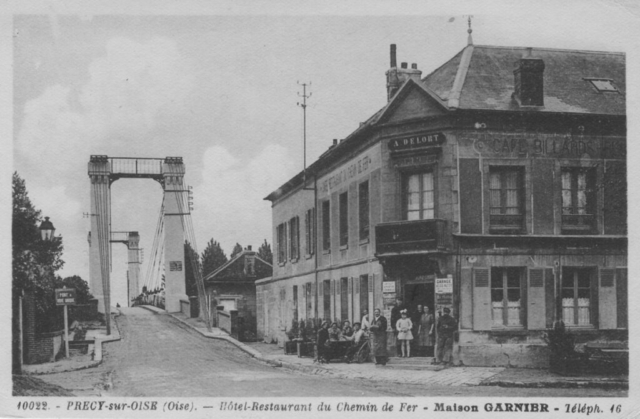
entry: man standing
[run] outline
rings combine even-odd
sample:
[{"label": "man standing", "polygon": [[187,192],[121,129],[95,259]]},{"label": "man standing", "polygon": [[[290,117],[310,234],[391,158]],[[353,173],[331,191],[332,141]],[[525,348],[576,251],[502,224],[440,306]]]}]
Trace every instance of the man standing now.
[{"label": "man standing", "polygon": [[436,360],[435,364],[443,363],[445,365],[451,365],[453,345],[453,339],[454,333],[457,329],[457,322],[450,314],[451,310],[446,306],[443,311],[445,313],[437,319],[436,328],[437,334]]},{"label": "man standing", "polygon": [[381,315],[380,309],[375,309],[374,314],[374,318],[370,327],[372,334],[372,353],[374,357],[376,365],[386,365],[387,361],[387,319]]},{"label": "man standing", "polygon": [[317,347],[318,357],[317,362],[322,363],[322,362],[329,363],[329,350],[327,345],[329,338],[328,326],[328,322],[324,321],[322,324],[317,336]]}]

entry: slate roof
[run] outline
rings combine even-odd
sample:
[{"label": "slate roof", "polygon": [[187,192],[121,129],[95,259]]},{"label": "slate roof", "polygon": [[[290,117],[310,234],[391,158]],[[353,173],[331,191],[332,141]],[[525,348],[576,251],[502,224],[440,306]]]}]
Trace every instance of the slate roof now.
[{"label": "slate roof", "polygon": [[[258,275],[259,271],[257,264],[259,262],[263,264],[268,270],[272,270],[272,265],[258,256],[256,251],[244,250],[239,253],[233,258],[222,265],[215,270],[204,277],[204,281],[214,282],[217,280],[226,280],[230,278],[237,280],[235,281],[249,280],[254,281],[270,275]],[[248,278],[244,273],[244,257],[247,255],[254,255],[256,262],[256,266],[253,268],[256,269],[256,275]]]},{"label": "slate roof", "polygon": [[[626,115],[625,96],[626,89],[625,68],[625,57],[624,53],[532,48],[532,56],[543,60],[545,65],[544,76],[544,106],[538,112],[555,112],[585,114],[618,115]],[[525,48],[516,47],[476,46],[467,47],[449,61],[422,80],[426,86],[444,100],[449,100],[449,108],[480,110],[513,111],[522,110],[512,96],[514,89],[514,78],[513,71],[517,62],[525,53]],[[459,93],[459,104],[452,106],[450,100],[454,90],[454,80],[459,71],[465,70],[460,64],[465,53],[470,56],[462,86]],[[620,93],[598,92],[585,78],[611,79]]]},{"label": "slate roof", "polygon": [[[468,45],[456,55],[424,78],[419,86],[446,110],[511,111],[626,116],[626,102],[625,53],[537,48],[532,48],[532,58],[542,58],[545,64],[544,77],[544,107],[522,108],[512,96],[514,92],[514,70],[519,59],[525,55],[526,47]],[[402,100],[402,92],[415,83],[408,79],[390,101],[341,142],[324,153],[306,170],[308,176],[329,165],[338,156],[349,150],[371,129],[382,120],[385,113],[397,104],[396,100]],[[304,178],[302,171],[263,199],[273,202],[301,183]],[[598,92],[589,81],[584,79],[611,79],[619,92]]]}]

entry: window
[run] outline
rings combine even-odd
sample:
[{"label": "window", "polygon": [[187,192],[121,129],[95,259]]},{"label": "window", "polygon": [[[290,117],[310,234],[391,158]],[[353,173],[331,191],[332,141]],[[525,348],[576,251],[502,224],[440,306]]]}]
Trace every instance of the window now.
[{"label": "window", "polygon": [[312,283],[310,282],[306,283],[304,289],[305,289],[305,293],[306,299],[305,297],[306,305],[306,312],[305,310],[306,319],[310,319],[312,314],[313,300],[313,296]]},{"label": "window", "polygon": [[521,283],[523,270],[517,267],[510,267],[506,268],[491,268],[491,290],[492,312],[492,327],[518,327],[523,325],[523,311]]},{"label": "window", "polygon": [[298,319],[298,286],[293,285],[293,316],[295,321],[299,320]]},{"label": "window", "polygon": [[404,185],[406,218],[408,220],[433,219],[435,217],[434,184],[434,177],[432,172],[412,174],[406,176]]},{"label": "window", "polygon": [[327,200],[322,202],[322,245],[323,251],[327,252],[330,251],[331,242],[330,233],[330,202],[331,201]]},{"label": "window", "polygon": [[311,208],[305,212],[305,239],[306,255],[313,255],[315,252],[315,208]]},{"label": "window", "polygon": [[287,242],[286,227],[286,223],[283,223],[277,226],[277,234],[278,256],[278,263],[283,265],[286,261],[287,255]]},{"label": "window", "polygon": [[324,320],[331,321],[331,280],[323,280],[323,308]]},{"label": "window", "polygon": [[591,169],[577,168],[563,168],[561,173],[562,187],[562,229],[564,233],[591,233],[595,228],[595,170]]},{"label": "window", "polygon": [[369,287],[368,282],[368,274],[362,274],[359,279],[360,283],[359,287],[360,291],[360,302],[359,306],[361,311],[360,316],[355,317],[358,319],[363,315],[364,310],[369,310],[369,295],[368,291]]},{"label": "window", "polygon": [[349,193],[345,192],[339,195],[339,228],[340,246],[342,247],[348,245],[348,194]]},{"label": "window", "polygon": [[349,278],[345,277],[340,279],[341,295],[341,302],[340,307],[341,321],[349,320],[348,314],[349,310],[348,301],[348,279]]},{"label": "window", "polygon": [[369,239],[369,231],[370,227],[369,222],[369,183],[370,182],[366,181],[359,184],[358,198],[359,200],[359,238],[361,241]]},{"label": "window", "polygon": [[290,245],[289,253],[291,260],[294,261],[299,258],[299,217],[292,217],[289,222],[289,247]]},{"label": "window", "polygon": [[562,318],[566,326],[587,326],[592,325],[591,317],[592,313],[591,294],[591,270],[587,268],[563,268],[562,273],[562,289],[561,293],[562,299]]},{"label": "window", "polygon": [[523,201],[524,194],[522,169],[515,167],[490,167],[490,222],[491,230],[495,232],[521,232],[524,218]]},{"label": "window", "polygon": [[587,79],[584,79],[591,83],[592,86],[599,92],[613,92],[615,93],[620,91],[613,85],[613,80],[609,79],[600,79],[591,78]]}]

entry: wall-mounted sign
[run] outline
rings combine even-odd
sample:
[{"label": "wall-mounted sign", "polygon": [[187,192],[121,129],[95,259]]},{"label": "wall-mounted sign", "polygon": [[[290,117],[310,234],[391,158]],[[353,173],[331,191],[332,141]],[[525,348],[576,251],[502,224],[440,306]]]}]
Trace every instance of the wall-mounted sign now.
[{"label": "wall-mounted sign", "polygon": [[55,295],[56,305],[76,305],[76,290],[69,288],[65,288],[63,289],[55,289]]},{"label": "wall-mounted sign", "polygon": [[439,155],[429,154],[424,155],[410,156],[400,158],[394,161],[394,168],[402,168],[418,166],[423,165],[433,164],[437,162],[439,158]]},{"label": "wall-mounted sign", "polygon": [[445,278],[436,278],[435,286],[435,290],[436,294],[454,293],[453,292],[453,279],[451,275],[449,275]]},{"label": "wall-mounted sign", "polygon": [[429,147],[438,146],[444,143],[446,138],[443,133],[430,133],[428,134],[420,134],[403,137],[395,139],[389,140],[388,146],[391,151],[401,151],[406,150],[427,148]]},{"label": "wall-mounted sign", "polygon": [[383,284],[383,293],[395,293],[396,291],[396,282],[394,281],[384,281]]},{"label": "wall-mounted sign", "polygon": [[182,271],[182,262],[180,261],[170,261],[169,263],[170,267],[170,271]]}]

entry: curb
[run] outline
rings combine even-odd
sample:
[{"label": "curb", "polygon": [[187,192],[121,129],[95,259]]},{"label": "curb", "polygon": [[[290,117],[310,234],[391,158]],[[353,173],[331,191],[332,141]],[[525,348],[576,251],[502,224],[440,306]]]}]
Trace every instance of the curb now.
[{"label": "curb", "polygon": [[94,360],[87,364],[79,366],[58,370],[52,371],[33,371],[31,372],[23,370],[23,374],[33,376],[47,375],[77,371],[83,370],[96,367],[102,363],[102,360]]},{"label": "curb", "polygon": [[511,388],[588,388],[609,389],[613,390],[616,389],[629,390],[629,382],[619,381],[602,382],[592,381],[578,381],[536,382],[525,382],[503,381],[494,381],[492,382],[481,382],[478,386],[493,386]]}]

